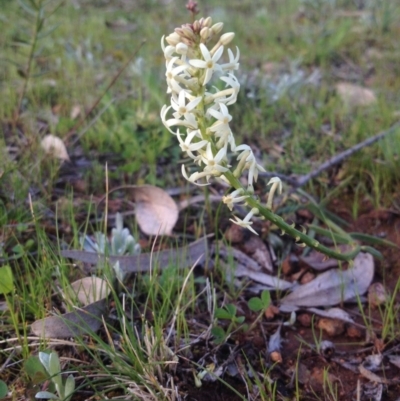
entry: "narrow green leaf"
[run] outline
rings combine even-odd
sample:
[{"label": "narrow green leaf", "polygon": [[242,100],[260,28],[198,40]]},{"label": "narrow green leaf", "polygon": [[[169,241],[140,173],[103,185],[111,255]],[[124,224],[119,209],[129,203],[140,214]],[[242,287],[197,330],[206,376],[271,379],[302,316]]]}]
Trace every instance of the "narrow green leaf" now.
[{"label": "narrow green leaf", "polygon": [[370,235],[361,233],[354,232],[353,234],[353,232],[348,234],[355,239],[361,241],[374,245],[386,246],[393,247],[399,249],[398,245],[388,240]]},{"label": "narrow green leaf", "polygon": [[364,246],[360,249],[364,252],[365,252],[369,253],[376,258],[381,260],[383,259],[383,255],[379,251],[372,247],[368,246]]},{"label": "narrow green leaf", "polygon": [[261,299],[263,303],[263,308],[266,309],[270,304],[271,299],[270,295],[270,291],[266,290],[263,290],[261,294]]},{"label": "narrow green leaf", "polygon": [[[18,0],[18,2],[21,7],[25,11],[30,15],[32,16],[36,16],[37,11],[24,1],[22,0]],[[32,5],[32,2],[31,3]]]},{"label": "narrow green leaf", "polygon": [[14,286],[13,283],[13,274],[10,266],[8,265],[4,265],[6,266],[0,267],[0,294],[7,294],[13,291]]},{"label": "narrow green leaf", "polygon": [[311,225],[308,225],[309,229],[310,229],[314,230],[317,234],[322,235],[334,241],[338,244],[349,244],[354,242],[353,238],[350,236],[346,234],[347,235],[338,234],[328,229],[325,229],[319,226],[310,224]]}]

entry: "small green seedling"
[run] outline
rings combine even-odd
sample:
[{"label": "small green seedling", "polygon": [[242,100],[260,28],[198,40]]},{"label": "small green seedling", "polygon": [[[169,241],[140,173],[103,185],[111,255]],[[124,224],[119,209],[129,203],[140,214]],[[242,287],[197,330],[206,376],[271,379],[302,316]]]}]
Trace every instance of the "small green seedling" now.
[{"label": "small green seedling", "polygon": [[6,397],[8,393],[8,389],[6,383],[2,380],[0,380],[0,399],[4,398]]},{"label": "small green seedling", "polygon": [[[79,239],[85,251],[94,252],[109,255],[121,256],[128,255],[135,255],[140,253],[141,249],[139,244],[127,228],[123,228],[123,218],[121,214],[117,212],[116,217],[116,226],[112,229],[110,241],[105,234],[101,232],[95,232],[94,234],[95,240],[94,241],[88,236],[84,236]],[[124,273],[120,267],[119,262],[116,262],[113,267],[116,277],[122,283],[124,279]]]},{"label": "small green seedling", "polygon": [[228,304],[223,308],[217,308],[214,315],[216,319],[226,320],[230,321],[229,325],[226,331],[221,327],[217,326],[213,327],[211,331],[214,337],[215,343],[220,344],[225,341],[235,328],[240,325],[244,322],[245,318],[244,316],[236,316],[237,310],[236,306],[232,304]]},{"label": "small green seedling", "polygon": [[257,324],[264,314],[267,309],[270,305],[271,301],[270,295],[270,291],[265,290],[261,293],[261,297],[255,297],[251,298],[248,302],[248,308],[254,312],[259,312],[259,314],[252,324],[251,325],[249,329],[250,331]]},{"label": "small green seedling", "polygon": [[68,401],[70,400],[75,389],[75,380],[73,376],[69,375],[64,384],[61,374],[61,368],[59,358],[57,353],[53,352],[49,354],[44,352],[39,352],[39,359],[42,364],[50,376],[51,381],[54,383],[57,394],[52,393],[48,391],[41,391],[36,394],[35,397],[41,399],[53,399],[63,401]]}]

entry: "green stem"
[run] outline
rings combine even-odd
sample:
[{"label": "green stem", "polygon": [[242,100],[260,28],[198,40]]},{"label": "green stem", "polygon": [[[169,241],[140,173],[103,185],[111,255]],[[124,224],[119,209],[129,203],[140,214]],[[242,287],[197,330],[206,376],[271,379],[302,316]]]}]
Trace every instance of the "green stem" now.
[{"label": "green stem", "polygon": [[38,36],[40,31],[43,26],[44,19],[43,14],[42,6],[41,1],[38,6],[35,24],[35,28],[33,34],[30,51],[29,53],[27,67],[26,67],[24,84],[19,98],[15,116],[14,117],[14,127],[19,119],[22,103],[25,96],[30,78],[33,60],[38,40]]},{"label": "green stem", "polygon": [[[287,223],[280,217],[264,206],[252,196],[246,199],[246,203],[252,208],[257,208],[260,214],[268,220],[273,223],[285,233],[296,239],[296,242],[302,243],[309,247],[318,251],[332,258],[343,261],[352,261],[363,248],[356,243],[353,243],[353,250],[346,253],[337,252],[321,244],[316,240],[308,236]],[[237,189],[241,188],[244,189],[239,180],[234,176],[232,172],[228,171],[224,175],[230,183],[233,188]]]}]

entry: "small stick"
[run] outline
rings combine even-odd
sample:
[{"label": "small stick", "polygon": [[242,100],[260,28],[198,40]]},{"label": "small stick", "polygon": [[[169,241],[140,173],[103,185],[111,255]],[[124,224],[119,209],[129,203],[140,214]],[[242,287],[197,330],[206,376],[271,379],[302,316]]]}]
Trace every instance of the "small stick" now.
[{"label": "small stick", "polygon": [[303,186],[311,180],[319,175],[324,171],[340,163],[348,158],[355,153],[364,148],[373,144],[378,141],[382,139],[386,136],[394,132],[400,128],[400,121],[391,127],[387,130],[381,132],[376,135],[365,140],[342,152],[337,154],[322,164],[317,168],[309,173],[305,175],[295,178],[277,173],[260,173],[259,175],[266,178],[273,177],[279,177],[283,181],[287,182],[287,183],[295,188],[299,188]]}]

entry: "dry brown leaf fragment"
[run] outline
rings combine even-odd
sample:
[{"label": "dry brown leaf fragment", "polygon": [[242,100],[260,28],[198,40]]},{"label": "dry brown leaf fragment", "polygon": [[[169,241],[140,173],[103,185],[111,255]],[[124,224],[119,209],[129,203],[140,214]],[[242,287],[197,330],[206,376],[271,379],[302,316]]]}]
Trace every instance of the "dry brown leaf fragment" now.
[{"label": "dry brown leaf fragment", "polygon": [[381,282],[377,282],[372,284],[371,285],[368,290],[368,301],[369,305],[373,308],[377,308],[379,306],[384,304],[388,301],[389,297],[386,290]]},{"label": "dry brown leaf fragment", "polygon": [[336,86],[337,93],[345,104],[351,107],[364,106],[364,107],[376,103],[377,99],[373,91],[369,89],[356,85],[345,82],[339,82]]},{"label": "dry brown leaf fragment", "polygon": [[50,134],[44,137],[41,142],[41,146],[45,153],[61,160],[68,161],[70,160],[69,157],[66,147],[64,143],[60,138]]},{"label": "dry brown leaf fragment", "polygon": [[253,236],[249,236],[246,241],[242,242],[240,249],[246,254],[254,260],[262,267],[268,271],[273,273],[273,265],[270,253],[268,248],[264,242],[260,237]]},{"label": "dry brown leaf fragment", "polygon": [[379,376],[367,369],[361,364],[360,366],[359,364],[359,370],[360,374],[369,380],[376,383],[388,384],[389,382],[387,379],[379,377]]},{"label": "dry brown leaf fragment", "polygon": [[81,107],[78,105],[74,105],[71,109],[70,113],[70,117],[73,121],[74,120],[81,114]]},{"label": "dry brown leaf fragment", "polygon": [[334,337],[343,334],[344,330],[345,330],[345,326],[343,321],[337,319],[321,318],[318,323],[318,328],[326,332],[329,336]]},{"label": "dry brown leaf fragment", "polygon": [[158,187],[150,185],[136,186],[132,191],[134,200],[136,204],[136,220],[141,230],[147,235],[171,235],[174,227],[178,218],[179,212],[178,206],[168,193]]}]

